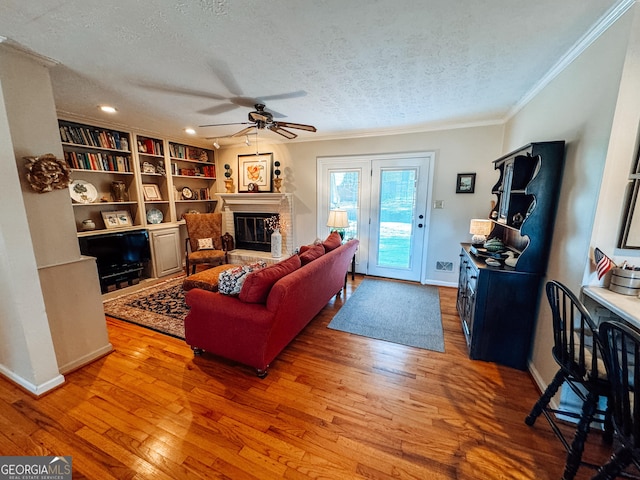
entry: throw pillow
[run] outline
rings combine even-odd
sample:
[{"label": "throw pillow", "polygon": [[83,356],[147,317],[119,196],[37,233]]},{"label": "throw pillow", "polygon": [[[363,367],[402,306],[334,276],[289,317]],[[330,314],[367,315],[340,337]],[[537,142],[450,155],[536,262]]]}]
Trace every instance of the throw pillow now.
[{"label": "throw pillow", "polygon": [[247,275],[253,271],[266,267],[266,263],[264,261],[260,261],[253,264],[238,266],[224,271],[219,274],[218,281],[218,292],[227,295],[238,295],[240,292]]},{"label": "throw pillow", "polygon": [[342,243],[342,239],[337,231],[335,231],[330,233],[328,237],[324,240],[323,245],[326,252],[329,252],[340,246]]},{"label": "throw pillow", "polygon": [[305,265],[318,258],[325,254],[325,250],[323,245],[317,245],[308,249],[300,255],[301,265]]},{"label": "throw pillow", "polygon": [[306,245],[301,246],[298,253],[303,253],[313,247],[322,244],[322,240],[321,240],[318,238],[316,238],[312,244]]},{"label": "throw pillow", "polygon": [[214,249],[213,243],[213,239],[211,238],[201,238],[203,239],[198,239],[198,250],[209,250]]},{"label": "throw pillow", "polygon": [[266,303],[270,290],[277,281],[301,267],[301,261],[299,255],[293,255],[287,259],[276,264],[271,265],[263,269],[258,270],[251,273],[246,277],[239,295],[240,300],[247,303]]}]

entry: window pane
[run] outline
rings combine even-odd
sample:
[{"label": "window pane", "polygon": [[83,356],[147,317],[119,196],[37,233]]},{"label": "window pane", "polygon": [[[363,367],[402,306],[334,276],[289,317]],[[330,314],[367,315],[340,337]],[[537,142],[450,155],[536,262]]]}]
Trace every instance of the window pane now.
[{"label": "window pane", "polygon": [[330,193],[329,206],[330,210],[339,208],[347,211],[349,222],[349,227],[345,229],[345,233],[344,238],[358,238],[359,195],[360,175],[358,170],[351,171],[345,170],[332,170],[330,174]]},{"label": "window pane", "polygon": [[380,223],[378,257],[378,265],[399,268],[411,268],[411,241],[416,198],[416,190],[415,186],[416,176],[416,170],[382,170],[380,180]]}]

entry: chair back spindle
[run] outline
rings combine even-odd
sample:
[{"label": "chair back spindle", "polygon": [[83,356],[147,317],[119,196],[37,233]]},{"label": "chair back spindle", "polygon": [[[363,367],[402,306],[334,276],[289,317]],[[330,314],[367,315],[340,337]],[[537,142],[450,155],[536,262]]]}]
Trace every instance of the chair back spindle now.
[{"label": "chair back spindle", "polygon": [[[600,334],[603,344],[603,348],[612,390],[612,401],[613,423],[620,446],[616,450],[609,462],[601,467],[594,479],[605,480],[616,478],[631,463],[635,464],[636,468],[640,469],[640,401],[636,401],[640,392],[640,345],[640,332],[628,325],[615,321],[605,321],[600,326]],[[638,478],[635,474],[632,478]]]}]

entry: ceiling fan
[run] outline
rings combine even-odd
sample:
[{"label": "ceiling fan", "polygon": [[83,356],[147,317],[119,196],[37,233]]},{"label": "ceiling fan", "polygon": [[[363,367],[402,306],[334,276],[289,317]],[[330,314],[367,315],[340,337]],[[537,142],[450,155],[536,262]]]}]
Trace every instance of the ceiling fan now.
[{"label": "ceiling fan", "polygon": [[276,121],[273,120],[273,114],[265,110],[265,105],[261,103],[254,104],[255,110],[248,113],[248,118],[249,122],[245,122],[214,124],[202,125],[199,127],[206,127],[232,125],[251,125],[230,136],[235,137],[243,136],[248,134],[255,129],[258,130],[265,128],[283,136],[288,139],[296,138],[297,134],[286,129],[288,128],[316,132],[316,128],[314,126],[296,123]]}]

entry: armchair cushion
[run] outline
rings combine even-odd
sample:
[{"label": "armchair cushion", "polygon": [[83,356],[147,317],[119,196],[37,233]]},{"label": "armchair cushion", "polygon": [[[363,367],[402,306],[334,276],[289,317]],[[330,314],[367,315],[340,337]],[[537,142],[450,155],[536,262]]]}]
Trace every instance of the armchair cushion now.
[{"label": "armchair cushion", "polygon": [[213,239],[211,238],[199,238],[201,239],[197,239],[198,243],[198,251],[203,250],[213,250],[214,248],[213,243]]},{"label": "armchair cushion", "polygon": [[188,258],[190,263],[194,264],[209,263],[223,263],[225,259],[225,252],[221,250],[214,250],[206,249],[189,253]]},{"label": "armchair cushion", "polygon": [[213,249],[218,250],[222,250],[222,213],[203,213],[201,214],[184,214],[184,218],[187,230],[191,251],[194,252],[198,250],[198,239],[212,239]]}]

